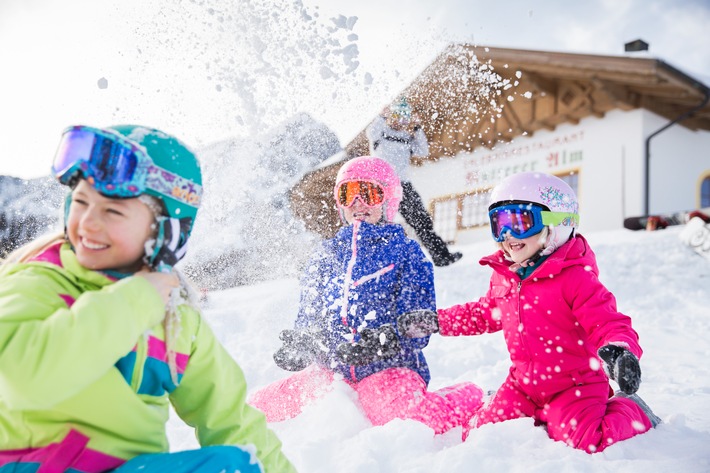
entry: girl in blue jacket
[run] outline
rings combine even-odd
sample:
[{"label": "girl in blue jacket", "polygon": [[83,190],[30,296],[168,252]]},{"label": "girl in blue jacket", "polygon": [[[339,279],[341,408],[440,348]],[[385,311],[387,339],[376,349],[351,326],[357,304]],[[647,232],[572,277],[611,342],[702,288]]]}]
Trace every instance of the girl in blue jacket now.
[{"label": "girl in blue jacket", "polygon": [[307,265],[302,275],[300,306],[294,329],[281,331],[280,338],[285,344],[273,355],[278,367],[298,373],[269,385],[253,395],[249,403],[265,412],[269,421],[282,421],[298,415],[303,407],[331,389],[333,380],[341,378],[355,390],[366,415],[374,425],[382,425],[395,418],[420,420],[439,434],[466,423],[481,404],[482,391],[473,383],[463,383],[434,392],[427,391],[430,374],[422,349],[428,344],[429,336],[409,338],[398,333],[396,323],[398,316],[418,311],[436,311],[432,266],[416,242],[407,238],[402,227],[392,223],[402,196],[400,180],[390,165],[382,159],[367,156],[353,159],[342,166],[337,175],[334,194],[343,222],[347,223],[332,240],[326,240]]}]

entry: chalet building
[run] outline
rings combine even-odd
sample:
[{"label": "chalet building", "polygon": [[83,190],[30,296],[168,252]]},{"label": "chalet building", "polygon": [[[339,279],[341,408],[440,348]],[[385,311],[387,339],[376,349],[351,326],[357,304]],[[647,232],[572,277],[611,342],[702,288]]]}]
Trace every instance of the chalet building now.
[{"label": "chalet building", "polygon": [[[566,180],[578,192],[582,232],[621,228],[625,217],[710,207],[710,87],[664,61],[644,55],[605,56],[498,48],[457,44],[449,47],[402,92],[419,116],[430,143],[430,155],[416,160],[409,176],[433,216],[436,230],[447,241],[461,243],[488,238],[487,204],[491,188],[504,177],[522,171],[550,172]],[[308,227],[326,237],[332,236],[340,225],[333,203],[332,188],[337,171],[344,160],[369,153],[364,128],[340,153],[310,172],[291,191],[292,208]]]}]

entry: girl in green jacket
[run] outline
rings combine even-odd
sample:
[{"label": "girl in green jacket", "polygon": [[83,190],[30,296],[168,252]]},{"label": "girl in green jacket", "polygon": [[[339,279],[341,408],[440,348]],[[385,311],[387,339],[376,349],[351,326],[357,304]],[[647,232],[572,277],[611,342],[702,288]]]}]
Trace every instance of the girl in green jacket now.
[{"label": "girl in green jacket", "polygon": [[[279,439],[267,428],[263,414],[245,404],[247,390],[243,372],[213,335],[198,310],[192,290],[173,266],[183,257],[200,201],[202,180],[198,160],[179,140],[162,132],[139,126],[118,126],[105,129],[75,126],[64,132],[52,168],[59,181],[72,189],[65,206],[65,234],[35,241],[9,257],[0,270],[0,473],[70,472],[75,473],[126,472],[295,472],[282,453]],[[194,428],[202,449],[169,454],[165,428],[170,404],[185,422]]]}]

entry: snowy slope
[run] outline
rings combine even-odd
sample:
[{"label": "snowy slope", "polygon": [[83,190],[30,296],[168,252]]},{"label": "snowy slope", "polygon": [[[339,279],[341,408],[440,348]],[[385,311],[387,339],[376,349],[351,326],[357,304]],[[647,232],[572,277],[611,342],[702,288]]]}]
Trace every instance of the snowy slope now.
[{"label": "snowy slope", "polygon": [[[316,473],[462,472],[481,471],[530,472],[710,472],[710,340],[710,263],[679,242],[678,228],[652,232],[633,232],[622,230],[586,235],[598,257],[602,280],[615,294],[621,311],[631,316],[645,352],[642,359],[643,383],[639,393],[665,422],[658,429],[610,447],[600,454],[590,455],[550,440],[542,429],[534,427],[530,418],[482,427],[461,444],[459,429],[437,437],[427,427],[414,421],[394,421],[382,427],[372,427],[358,409],[353,393],[344,383],[296,419],[271,425],[284,442],[284,450],[301,472]],[[250,392],[288,374],[274,365],[271,355],[279,345],[276,333],[293,322],[298,302],[298,282],[294,279],[285,279],[211,293],[204,312],[220,338],[245,371]],[[461,381],[472,380],[487,390],[496,389],[505,377],[509,363],[501,333],[473,337],[445,338],[434,336],[425,353],[432,367],[431,389]],[[490,271],[477,265],[478,258],[492,251],[492,244],[480,243],[456,248],[466,255],[457,265],[435,269],[438,303],[441,308],[480,296],[486,288]],[[197,446],[192,431],[175,418],[170,421],[169,435],[173,451]]]}]

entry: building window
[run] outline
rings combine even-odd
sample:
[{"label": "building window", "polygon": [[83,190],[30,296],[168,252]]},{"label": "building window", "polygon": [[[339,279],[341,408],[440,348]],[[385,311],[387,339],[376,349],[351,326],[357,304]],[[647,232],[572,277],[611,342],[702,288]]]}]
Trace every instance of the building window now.
[{"label": "building window", "polygon": [[456,235],[458,228],[458,216],[459,212],[458,205],[458,198],[454,197],[449,199],[433,201],[433,218],[434,230],[442,239],[448,243],[455,241]]},{"label": "building window", "polygon": [[710,176],[706,176],[701,182],[700,193],[700,207],[703,208],[710,207]]},{"label": "building window", "polygon": [[489,190],[461,196],[461,228],[469,228],[488,224],[488,208],[491,190]]}]

